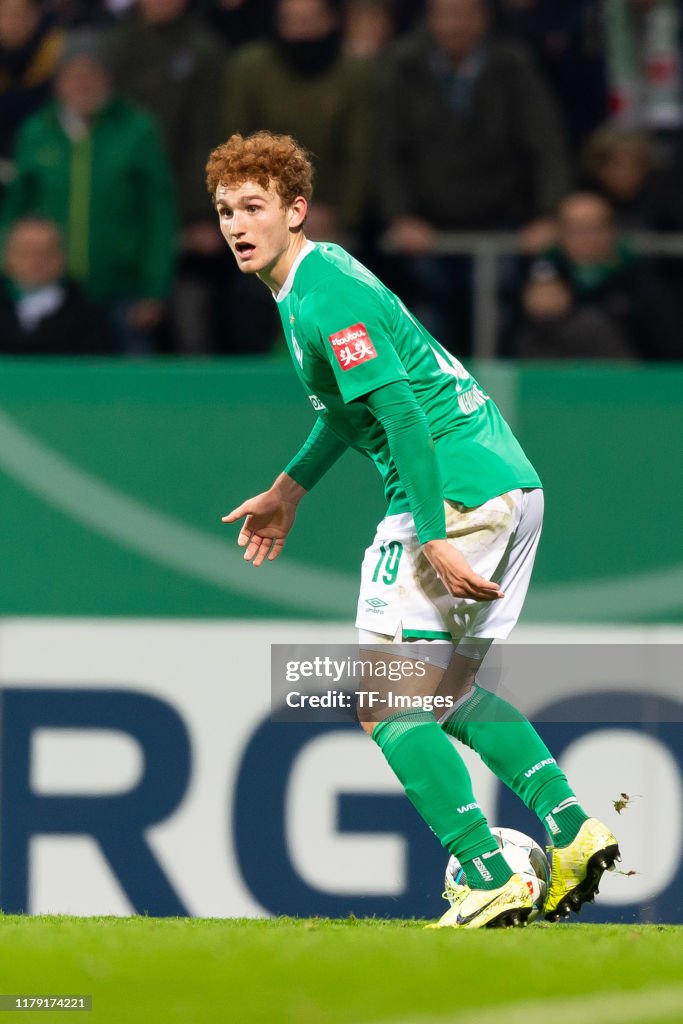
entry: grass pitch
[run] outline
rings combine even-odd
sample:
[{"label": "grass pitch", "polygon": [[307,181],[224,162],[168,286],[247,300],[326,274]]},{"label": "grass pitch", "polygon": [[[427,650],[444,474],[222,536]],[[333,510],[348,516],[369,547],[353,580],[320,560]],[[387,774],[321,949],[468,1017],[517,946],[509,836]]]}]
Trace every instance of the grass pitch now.
[{"label": "grass pitch", "polygon": [[[534,925],[522,930],[471,932],[425,931],[420,921],[278,919],[269,921],[204,919],[22,917],[0,917],[0,994],[93,994],[93,1011],[80,1014],[82,1020],[110,1024],[223,1024],[445,1024],[663,1024],[683,1021],[683,926]],[[20,1010],[2,1020],[65,1021],[64,1012]]]}]

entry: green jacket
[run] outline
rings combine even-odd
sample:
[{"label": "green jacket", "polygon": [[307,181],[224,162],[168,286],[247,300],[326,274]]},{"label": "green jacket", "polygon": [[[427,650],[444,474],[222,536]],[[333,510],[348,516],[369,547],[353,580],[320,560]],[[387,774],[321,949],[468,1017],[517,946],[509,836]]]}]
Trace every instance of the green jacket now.
[{"label": "green jacket", "polygon": [[112,98],[98,114],[88,135],[74,144],[63,129],[57,105],[51,102],[26,121],[18,136],[15,154],[15,176],[7,191],[0,218],[3,233],[17,219],[32,213],[57,221],[65,235],[69,275],[81,283],[88,297],[98,300],[152,298],[164,298],[170,290],[175,259],[176,215],[170,171],[154,121],[144,112],[122,100]]}]

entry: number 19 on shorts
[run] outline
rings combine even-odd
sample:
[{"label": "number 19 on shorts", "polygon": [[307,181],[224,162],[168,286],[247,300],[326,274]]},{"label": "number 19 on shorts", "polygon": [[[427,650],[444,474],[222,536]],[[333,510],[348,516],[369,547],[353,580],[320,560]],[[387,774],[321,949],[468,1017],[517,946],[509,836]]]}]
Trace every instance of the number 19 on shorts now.
[{"label": "number 19 on shorts", "polygon": [[391,541],[386,546],[380,545],[380,556],[377,562],[372,578],[372,582],[375,583],[379,580],[389,586],[395,584],[398,574],[400,561],[403,551],[403,545],[397,541]]}]

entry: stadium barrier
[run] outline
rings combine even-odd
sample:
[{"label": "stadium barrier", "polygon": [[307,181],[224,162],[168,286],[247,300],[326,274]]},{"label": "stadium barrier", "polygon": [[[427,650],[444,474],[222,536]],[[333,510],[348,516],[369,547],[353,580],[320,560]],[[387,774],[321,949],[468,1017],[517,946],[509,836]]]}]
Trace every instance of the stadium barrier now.
[{"label": "stadium barrier", "polygon": [[[473,332],[472,351],[477,359],[492,359],[498,354],[499,292],[502,258],[521,255],[519,234],[512,232],[454,232],[442,231],[437,234],[433,250],[436,255],[470,257],[472,262],[471,286],[472,290],[472,326]],[[672,257],[683,257],[683,234],[639,231],[626,233],[624,237],[638,253],[649,256]],[[381,240],[381,248],[389,255],[397,255],[397,250],[388,234]]]},{"label": "stadium barrier", "polygon": [[[445,855],[405,800],[375,747],[350,723],[281,724],[270,721],[269,644],[351,642],[358,565],[383,504],[373,468],[351,452],[308,500],[282,562],[257,571],[244,564],[219,516],[269,483],[304,437],[313,418],[289,367],[249,362],[146,364],[7,361],[0,379],[0,488],[2,576],[0,623],[0,905],[4,911],[258,916],[263,913],[437,915]],[[667,672],[654,644],[674,651],[683,638],[683,540],[674,526],[681,497],[674,440],[681,435],[683,370],[578,366],[557,370],[481,365],[478,376],[499,400],[547,485],[547,524],[527,613],[514,638],[527,643],[641,645],[646,655],[601,677],[533,694],[532,706],[583,800],[619,832],[626,873],[609,877],[589,920],[682,920],[683,761],[679,675]],[[541,840],[538,827],[468,752],[479,801],[496,823],[524,828]]]}]

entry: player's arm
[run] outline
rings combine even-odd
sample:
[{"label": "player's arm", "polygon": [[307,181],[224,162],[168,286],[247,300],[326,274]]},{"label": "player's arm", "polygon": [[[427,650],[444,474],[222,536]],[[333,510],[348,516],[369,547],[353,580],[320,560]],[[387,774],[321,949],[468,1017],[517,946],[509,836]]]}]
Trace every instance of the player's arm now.
[{"label": "player's arm", "polygon": [[390,451],[408,500],[420,544],[447,539],[442,484],[434,447],[426,416],[405,379],[384,385],[363,397],[363,401],[385,430]]},{"label": "player's arm", "polygon": [[347,445],[318,419],[305,443],[268,490],[247,500],[223,518],[223,522],[232,523],[246,516],[238,537],[238,545],[246,548],[244,558],[259,567],[266,558],[271,561],[278,557],[284,546],[285,540],[294,522],[299,502],[332,466],[346,449]]},{"label": "player's arm", "polygon": [[450,593],[455,596],[479,600],[494,600],[503,596],[498,585],[485,579],[474,572],[467,561],[446,538],[446,527],[442,485],[434,446],[426,416],[405,379],[385,385],[367,394],[363,400],[385,431],[392,458],[407,496],[419,540],[426,556]]},{"label": "player's arm", "polygon": [[283,475],[287,475],[304,489],[304,493],[310,491],[336,462],[347,449],[348,445],[323,423],[322,419],[318,418],[307,439],[299,451],[285,468]]}]

